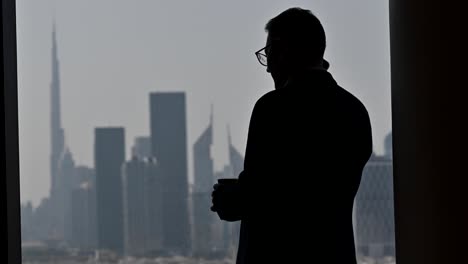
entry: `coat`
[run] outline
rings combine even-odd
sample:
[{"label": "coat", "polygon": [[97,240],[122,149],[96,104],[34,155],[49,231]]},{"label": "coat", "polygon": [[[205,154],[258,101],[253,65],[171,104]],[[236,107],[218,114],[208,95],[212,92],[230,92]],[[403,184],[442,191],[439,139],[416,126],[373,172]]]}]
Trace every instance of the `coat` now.
[{"label": "coat", "polygon": [[244,165],[244,169],[238,178],[241,192],[241,229],[236,264],[269,263],[323,263],[356,264],[356,259],[352,220],[353,202],[359,186],[363,169],[372,152],[371,126],[368,113],[364,105],[354,96],[338,85],[329,72],[322,70],[316,70],[292,80],[282,88],[270,92],[261,97],[255,104],[250,121]]}]

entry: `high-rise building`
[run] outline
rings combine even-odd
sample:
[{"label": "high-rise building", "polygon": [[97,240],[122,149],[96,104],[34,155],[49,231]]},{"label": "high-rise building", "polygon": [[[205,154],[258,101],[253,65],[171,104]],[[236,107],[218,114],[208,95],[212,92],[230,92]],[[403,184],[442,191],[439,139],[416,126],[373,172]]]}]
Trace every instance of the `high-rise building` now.
[{"label": "high-rise building", "polygon": [[73,190],[71,193],[71,218],[70,222],[71,228],[71,246],[84,250],[93,250],[97,248],[96,205],[96,197],[95,174],[94,169],[84,166],[77,166],[75,169],[75,179],[73,183]]},{"label": "high-rise building", "polygon": [[71,226],[71,246],[78,248],[84,251],[90,251],[96,249],[96,212],[95,187],[90,180],[82,182],[78,187],[73,189],[71,197],[71,218],[70,222]]},{"label": "high-rise building", "polygon": [[162,180],[163,174],[155,157],[146,159],[145,186],[144,192],[146,208],[147,223],[148,225],[146,229],[146,256],[156,256],[161,254],[163,250],[163,202],[162,198],[163,190]]},{"label": "high-rise building", "polygon": [[195,142],[193,148],[194,156],[194,192],[198,193],[202,193],[211,192],[214,181],[214,173],[213,160],[211,156],[211,151],[213,140],[213,113],[211,113],[210,122],[208,126],[201,134]]},{"label": "high-rise building", "polygon": [[162,219],[161,214],[161,185],[159,179],[161,177],[154,159],[140,159],[135,156],[131,160],[125,163],[122,174],[123,184],[124,226],[125,254],[129,256],[146,256],[161,250],[161,242],[162,228],[161,223]]},{"label": "high-rise building", "polygon": [[73,186],[79,186],[84,182],[89,182],[92,184],[90,185],[96,187],[95,171],[94,169],[86,166],[80,165],[75,167],[76,180],[73,184]]},{"label": "high-rise building", "polygon": [[146,211],[145,186],[146,163],[134,156],[131,161],[126,162],[123,168],[122,178],[123,180],[123,197],[124,219],[124,238],[125,254],[131,256],[138,256],[143,255],[146,249],[145,246],[145,239],[147,223]]},{"label": "high-rise building", "polygon": [[384,256],[394,256],[395,252],[394,223],[393,190],[393,171],[392,160],[385,156],[380,156],[372,155],[365,167],[363,171],[360,186],[355,201],[355,229],[357,249],[358,254],[375,258],[380,258]]},{"label": "high-rise building", "polygon": [[156,157],[163,174],[162,178],[163,190],[163,244],[166,249],[176,254],[188,254],[191,248],[190,242],[191,235],[189,222],[188,201],[188,171],[186,115],[186,102],[185,93],[181,92],[168,92],[166,93],[152,93],[150,96],[150,103],[152,155]]},{"label": "high-rise building", "polygon": [[55,23],[54,22],[52,33],[52,46],[51,53],[52,57],[51,64],[52,67],[51,72],[52,74],[50,86],[50,142],[51,146],[50,161],[50,173],[51,177],[50,182],[50,213],[44,216],[49,218],[44,220],[49,222],[51,230],[44,230],[51,236],[50,239],[63,240],[64,238],[65,224],[64,199],[64,191],[62,188],[60,170],[60,164],[61,158],[65,149],[64,131],[61,122],[61,111],[60,92],[61,88],[60,79],[60,65],[58,57],[58,52]]},{"label": "high-rise building", "polygon": [[213,160],[211,156],[211,150],[213,139],[213,113],[211,113],[210,123],[200,136],[196,141],[193,148],[194,154],[194,185],[192,194],[193,226],[193,248],[194,254],[201,255],[209,255],[215,246],[213,234],[214,224],[214,214],[209,210],[211,206],[211,193],[214,182],[214,175]]},{"label": "high-rise building", "polygon": [[134,156],[140,158],[140,159],[153,156],[151,154],[151,141],[150,137],[146,137],[140,136],[142,137],[136,137],[134,143],[132,147],[132,157]]},{"label": "high-rise building", "polygon": [[71,201],[72,191],[79,186],[74,159],[70,151],[66,148],[62,154],[59,164],[58,171],[57,187],[55,205],[55,210],[61,214],[57,216],[61,219],[59,220],[61,231],[64,240],[69,243],[71,242],[72,232],[71,219],[72,221]]},{"label": "high-rise building", "polygon": [[53,26],[52,39],[52,78],[50,86],[51,90],[50,97],[51,110],[50,111],[51,116],[50,120],[51,124],[51,148],[50,163],[51,183],[50,196],[54,198],[54,194],[59,186],[57,186],[58,174],[58,170],[60,159],[65,148],[64,137],[64,132],[61,123],[61,115],[60,92],[60,71],[57,46],[55,23]]},{"label": "high-rise building", "polygon": [[51,140],[50,169],[51,180],[50,193],[50,211],[48,215],[52,230],[46,231],[52,235],[51,239],[63,240],[69,243],[71,238],[71,227],[70,223],[71,219],[71,194],[73,189],[79,185],[75,173],[75,164],[71,152],[66,148],[64,130],[61,123],[61,101],[60,95],[61,91],[60,74],[60,65],[58,57],[58,50],[55,25],[54,23],[52,34],[52,48],[51,52],[52,56],[52,77],[50,86],[51,90],[50,97],[51,111],[50,109],[51,131]]},{"label": "high-rise building", "polygon": [[125,159],[125,145],[124,128],[118,127],[107,127],[105,128],[96,128],[95,131],[94,159],[95,163],[96,183],[97,219],[97,230],[98,248],[104,250],[110,250],[122,255],[124,243],[123,238],[123,217],[121,168]]}]

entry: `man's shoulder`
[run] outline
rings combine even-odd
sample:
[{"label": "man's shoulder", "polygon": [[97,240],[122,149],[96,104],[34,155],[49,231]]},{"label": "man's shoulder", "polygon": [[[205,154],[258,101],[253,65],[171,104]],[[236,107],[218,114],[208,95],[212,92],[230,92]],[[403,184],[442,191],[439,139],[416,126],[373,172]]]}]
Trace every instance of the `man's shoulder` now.
[{"label": "man's shoulder", "polygon": [[271,90],[260,97],[257,101],[257,103],[261,102],[261,103],[265,102],[269,102],[275,100],[278,96],[278,90]]},{"label": "man's shoulder", "polygon": [[353,94],[340,86],[336,86],[338,87],[340,104],[343,104],[349,110],[353,109],[354,110],[359,112],[362,114],[368,115],[368,112],[365,106],[361,100]]},{"label": "man's shoulder", "polygon": [[255,104],[255,108],[264,107],[274,104],[278,99],[278,91],[276,90],[272,90],[263,95],[257,100]]}]

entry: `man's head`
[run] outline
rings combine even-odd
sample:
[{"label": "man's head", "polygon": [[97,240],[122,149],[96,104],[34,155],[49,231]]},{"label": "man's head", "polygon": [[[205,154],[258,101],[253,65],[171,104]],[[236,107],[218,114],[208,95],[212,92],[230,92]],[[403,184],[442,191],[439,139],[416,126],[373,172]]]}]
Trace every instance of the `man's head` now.
[{"label": "man's head", "polygon": [[323,57],[326,45],[326,39],[324,30],[318,18],[309,11],[299,8],[290,8],[270,20],[266,25],[265,29],[268,34],[267,42],[265,51],[268,59],[267,71],[271,73],[277,87],[282,86],[291,75],[309,68],[320,67],[323,65]]}]

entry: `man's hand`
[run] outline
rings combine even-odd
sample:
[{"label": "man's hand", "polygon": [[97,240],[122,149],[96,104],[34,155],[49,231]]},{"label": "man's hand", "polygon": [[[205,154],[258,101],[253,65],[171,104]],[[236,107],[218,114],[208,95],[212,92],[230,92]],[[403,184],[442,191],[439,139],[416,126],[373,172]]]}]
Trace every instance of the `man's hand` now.
[{"label": "man's hand", "polygon": [[227,221],[237,221],[241,219],[240,196],[240,189],[239,185],[237,181],[231,181],[225,183],[224,184],[222,180],[213,186],[212,199],[212,203],[211,210],[217,213],[220,219]]}]

